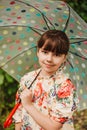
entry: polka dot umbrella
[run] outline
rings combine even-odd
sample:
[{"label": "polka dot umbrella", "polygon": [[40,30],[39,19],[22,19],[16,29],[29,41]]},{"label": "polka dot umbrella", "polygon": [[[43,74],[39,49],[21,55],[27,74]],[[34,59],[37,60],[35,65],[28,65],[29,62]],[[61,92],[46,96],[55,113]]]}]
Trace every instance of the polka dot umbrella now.
[{"label": "polka dot umbrella", "polygon": [[61,30],[65,32],[69,38],[71,45],[70,43],[70,48],[67,60],[67,63],[64,70],[71,78],[77,87],[78,92],[80,101],[80,109],[83,109],[87,108],[87,78],[86,80],[87,74],[86,68],[87,64],[87,25],[75,11],[67,4],[62,1],[50,0],[0,0],[0,68],[4,70],[15,79],[19,82],[21,77],[22,76],[26,73],[38,67],[39,67],[37,58],[36,53],[36,44],[40,36],[46,31],[50,29],[57,29]]}]

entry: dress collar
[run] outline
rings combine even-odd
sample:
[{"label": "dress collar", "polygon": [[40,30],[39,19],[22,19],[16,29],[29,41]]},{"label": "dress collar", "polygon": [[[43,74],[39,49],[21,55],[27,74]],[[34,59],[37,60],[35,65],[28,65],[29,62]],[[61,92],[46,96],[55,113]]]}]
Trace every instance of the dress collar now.
[{"label": "dress collar", "polygon": [[53,74],[50,76],[43,76],[41,73],[41,69],[42,68],[38,69],[38,73],[40,70],[40,73],[38,77],[40,79],[47,79],[56,78],[56,76],[61,76],[59,75],[63,74],[63,71],[58,70]]}]

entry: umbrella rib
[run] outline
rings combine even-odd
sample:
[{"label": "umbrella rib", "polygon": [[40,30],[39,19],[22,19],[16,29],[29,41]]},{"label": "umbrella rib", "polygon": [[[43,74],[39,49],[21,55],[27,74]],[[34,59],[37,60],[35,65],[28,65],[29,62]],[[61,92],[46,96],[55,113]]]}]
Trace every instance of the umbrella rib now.
[{"label": "umbrella rib", "polygon": [[25,52],[34,48],[37,48],[37,46],[33,46],[35,47],[28,48],[18,54],[8,61],[2,65],[0,67],[1,69],[3,67],[12,60]]},{"label": "umbrella rib", "polygon": [[69,60],[68,58],[67,61],[72,68],[74,68],[70,61]]},{"label": "umbrella rib", "polygon": [[[47,24],[47,20],[49,21],[50,24],[55,28],[51,21],[39,9],[35,8],[33,5],[29,4],[19,0],[14,0],[21,3],[26,4],[27,6],[30,6],[32,7],[41,13],[41,14],[49,30],[50,28],[49,25]],[[47,20],[46,19],[47,19]]]},{"label": "umbrella rib", "polygon": [[[45,31],[37,28],[36,28],[28,26],[22,25],[3,25],[5,26],[0,26],[1,27],[8,27],[15,26],[28,27],[32,30],[39,34],[40,36],[42,35],[38,32],[39,31],[43,32]],[[70,40],[74,40],[72,39],[76,40],[77,39],[78,40],[79,39],[80,41],[73,42],[69,43],[72,44],[80,42],[87,41],[87,39],[84,38],[70,38]],[[85,39],[84,40],[80,40],[81,39]],[[35,30],[39,30],[37,31]]]},{"label": "umbrella rib", "polygon": [[72,54],[74,54],[74,55],[79,57],[80,58],[87,60],[87,58],[78,54],[71,51],[68,51]]},{"label": "umbrella rib", "polygon": [[69,15],[67,20],[65,24],[65,26],[63,30],[65,32],[68,26],[69,21],[70,17],[70,7],[66,4],[68,8],[69,12]]},{"label": "umbrella rib", "polygon": [[[47,24],[47,20],[49,21],[49,22],[54,28],[55,29],[54,25],[50,21],[43,13],[41,13],[42,14],[43,18],[48,28],[49,28],[50,31],[50,27],[48,26],[48,24]],[[46,18],[45,18],[46,17]],[[47,20],[46,20],[47,19]]]},{"label": "umbrella rib", "polygon": [[[43,32],[45,31],[43,30],[32,27],[23,25],[7,25],[5,26],[0,26],[1,27],[7,27],[16,26],[20,27],[18,26],[24,27],[28,27],[32,30],[39,34],[40,36],[42,35],[38,32],[39,31]],[[37,30],[38,30],[37,32],[36,30]]]},{"label": "umbrella rib", "polygon": [[[74,44],[75,43],[87,41],[87,39],[83,38],[72,38],[71,41],[72,39],[76,40],[76,39],[81,41],[78,41],[70,43],[70,44]],[[80,40],[80,39],[84,39],[85,40]]]}]

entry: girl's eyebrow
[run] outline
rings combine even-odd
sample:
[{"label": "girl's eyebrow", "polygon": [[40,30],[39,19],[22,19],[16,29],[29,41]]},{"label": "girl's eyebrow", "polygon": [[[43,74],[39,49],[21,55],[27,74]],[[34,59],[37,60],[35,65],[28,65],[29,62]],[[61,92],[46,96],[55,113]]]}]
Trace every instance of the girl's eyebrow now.
[{"label": "girl's eyebrow", "polygon": [[48,52],[48,50],[42,49],[40,50],[43,51]]}]

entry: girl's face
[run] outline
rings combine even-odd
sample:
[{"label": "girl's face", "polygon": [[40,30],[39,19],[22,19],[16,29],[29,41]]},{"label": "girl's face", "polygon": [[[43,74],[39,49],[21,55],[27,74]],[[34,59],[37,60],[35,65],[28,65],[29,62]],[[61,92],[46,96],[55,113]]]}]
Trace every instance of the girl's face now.
[{"label": "girl's face", "polygon": [[46,51],[42,48],[40,48],[37,53],[37,54],[39,61],[40,67],[41,65],[43,75],[45,75],[50,76],[56,72],[61,65],[66,59],[66,55],[64,54],[57,56],[52,52]]}]

